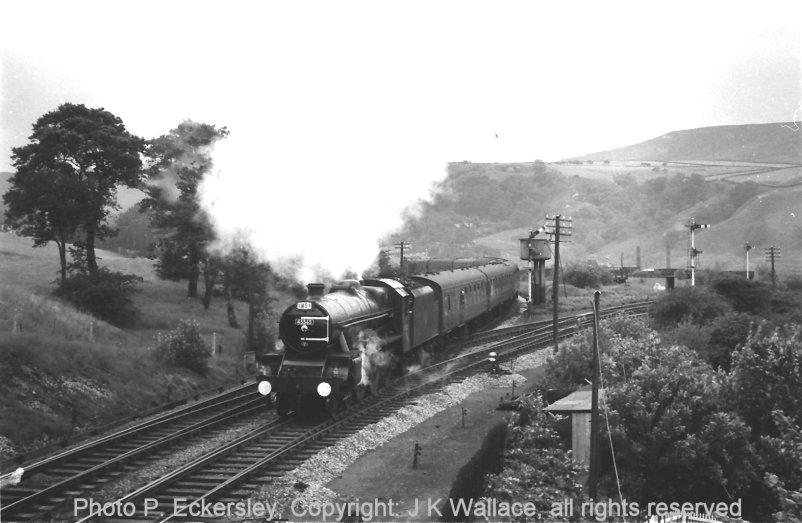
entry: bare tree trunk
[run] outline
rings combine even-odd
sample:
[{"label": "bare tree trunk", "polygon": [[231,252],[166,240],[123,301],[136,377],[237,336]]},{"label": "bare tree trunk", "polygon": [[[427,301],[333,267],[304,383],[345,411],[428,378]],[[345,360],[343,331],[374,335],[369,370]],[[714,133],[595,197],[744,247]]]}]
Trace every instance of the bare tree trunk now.
[{"label": "bare tree trunk", "polygon": [[229,299],[227,302],[227,308],[228,322],[230,327],[235,328],[239,328],[239,325],[236,316],[235,310],[232,301]]},{"label": "bare tree trunk", "polygon": [[216,281],[216,275],[210,275],[207,271],[204,274],[204,289],[203,304],[204,310],[208,310],[210,308],[210,304],[213,292],[214,285]]},{"label": "bare tree trunk", "polygon": [[226,304],[227,309],[228,323],[231,328],[239,328],[233,303],[230,282],[230,277],[226,271],[224,278],[224,284],[227,303]]},{"label": "bare tree trunk", "polygon": [[60,261],[60,266],[61,282],[64,283],[66,279],[67,264],[66,255],[66,241],[62,241],[56,240],[58,248]]}]

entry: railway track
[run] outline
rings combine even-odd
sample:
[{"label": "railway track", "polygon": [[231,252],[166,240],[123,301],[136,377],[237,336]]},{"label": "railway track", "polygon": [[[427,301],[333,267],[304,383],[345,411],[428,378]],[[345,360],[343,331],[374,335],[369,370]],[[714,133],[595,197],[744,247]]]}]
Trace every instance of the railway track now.
[{"label": "railway track", "polygon": [[26,464],[22,484],[2,489],[1,521],[36,521],[48,518],[68,500],[81,496],[116,478],[128,470],[135,470],[160,459],[188,440],[208,437],[254,417],[264,415],[266,400],[255,392],[252,384],[247,384],[206,399],[161,415],[30,464]]},{"label": "railway track", "polygon": [[[552,320],[548,319],[482,332],[472,335],[469,340],[457,344],[458,349],[473,347],[491,342],[545,329],[552,330]],[[601,311],[601,317],[608,317],[623,313],[630,315],[641,315],[645,314],[652,301],[646,301],[607,308]],[[584,326],[592,324],[592,311],[563,317],[558,320],[558,326],[563,327],[580,322]]]},{"label": "railway track", "polygon": [[[358,405],[352,405],[336,419],[319,422],[305,421],[294,415],[288,419],[267,422],[235,440],[112,502],[94,507],[94,514],[87,508],[78,521],[113,520],[157,521],[164,522],[220,516],[205,511],[205,507],[235,507],[262,485],[281,477],[313,455],[411,403],[418,397],[438,390],[450,383],[461,381],[470,375],[489,370],[488,354],[495,351],[499,360],[503,361],[551,344],[554,336],[549,321],[530,324],[500,329],[503,341],[493,343],[491,338],[482,338],[481,347],[450,359],[442,361],[395,380],[378,395],[369,397]],[[571,316],[560,321],[559,337],[565,339],[593,322],[590,313]],[[642,314],[648,304],[642,303],[605,310],[603,316],[624,312]]]}]

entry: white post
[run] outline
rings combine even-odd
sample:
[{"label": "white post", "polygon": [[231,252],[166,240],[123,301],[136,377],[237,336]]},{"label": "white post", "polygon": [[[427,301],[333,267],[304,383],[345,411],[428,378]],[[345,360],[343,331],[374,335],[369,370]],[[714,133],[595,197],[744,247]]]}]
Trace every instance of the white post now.
[{"label": "white post", "polygon": [[94,322],[92,321],[90,321],[89,326],[89,340],[90,342],[94,342]]},{"label": "white post", "polygon": [[534,285],[533,279],[534,263],[530,257],[529,264],[529,268],[528,293],[527,303],[529,304],[533,303],[534,298],[533,297],[533,293]]},{"label": "white post", "polygon": [[212,345],[211,347],[213,357],[215,355],[217,351],[216,349],[217,347],[216,332],[213,332],[212,335]]}]

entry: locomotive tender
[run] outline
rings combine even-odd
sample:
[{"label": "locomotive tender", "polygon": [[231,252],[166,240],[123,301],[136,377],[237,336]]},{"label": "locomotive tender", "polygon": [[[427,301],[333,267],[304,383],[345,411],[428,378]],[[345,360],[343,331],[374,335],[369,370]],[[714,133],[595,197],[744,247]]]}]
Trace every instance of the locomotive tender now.
[{"label": "locomotive tender", "polygon": [[501,313],[505,306],[517,300],[518,270],[517,264],[501,259],[478,266],[409,277],[403,280],[390,278],[346,281],[333,286],[326,295],[322,284],[308,284],[309,296],[286,309],[279,322],[279,333],[284,349],[257,355],[260,373],[258,389],[264,395],[275,394],[276,407],[280,417],[313,401],[322,401],[332,415],[341,405],[356,402],[368,391],[376,392],[392,373],[402,372],[405,366],[418,364],[451,333],[465,333]]}]

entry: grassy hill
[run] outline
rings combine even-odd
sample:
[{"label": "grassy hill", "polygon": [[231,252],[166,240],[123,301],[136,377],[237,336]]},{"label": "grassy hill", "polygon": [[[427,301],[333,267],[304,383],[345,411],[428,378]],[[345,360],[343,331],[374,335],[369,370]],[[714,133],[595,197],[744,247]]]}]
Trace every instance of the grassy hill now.
[{"label": "grassy hill", "polygon": [[794,164],[802,164],[802,140],[798,126],[792,122],[781,123],[719,126],[677,131],[637,144],[606,151],[589,154],[572,159],[581,161],[590,160],[640,160],[663,161],[687,161],[696,160],[713,161],[774,162]]},{"label": "grassy hill", "polygon": [[[145,279],[134,299],[142,314],[133,328],[122,330],[76,310],[72,307],[51,297],[58,269],[58,256],[54,245],[33,249],[31,239],[0,231],[0,460],[17,451],[58,440],[75,432],[187,397],[223,385],[233,385],[242,375],[245,328],[233,329],[228,326],[225,305],[221,299],[213,300],[211,310],[205,311],[198,299],[186,299],[186,284],[159,280],[153,273],[152,261],[144,258],[127,258],[108,251],[98,251],[99,264],[113,270],[140,275]],[[181,319],[195,319],[205,340],[211,346],[212,334],[224,348],[222,356],[212,358],[209,372],[204,376],[182,369],[166,367],[154,358],[152,350],[157,339],[176,327]],[[276,312],[288,305],[292,296],[276,291]],[[236,312],[241,324],[246,324],[246,306],[236,302]]]}]

